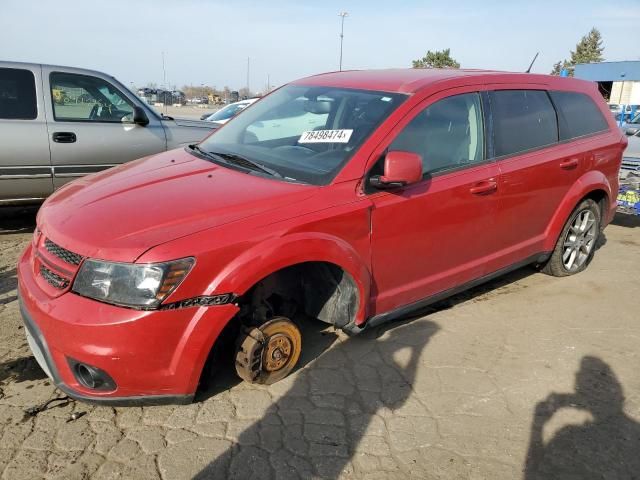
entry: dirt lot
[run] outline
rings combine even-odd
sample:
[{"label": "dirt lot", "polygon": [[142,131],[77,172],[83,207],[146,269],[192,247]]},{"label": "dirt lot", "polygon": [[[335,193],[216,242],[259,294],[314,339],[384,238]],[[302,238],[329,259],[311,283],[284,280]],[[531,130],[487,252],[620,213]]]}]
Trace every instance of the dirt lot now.
[{"label": "dirt lot", "polygon": [[173,106],[153,107],[157,112],[177,118],[199,119],[206,113],[213,113],[221,108],[220,106],[206,105],[199,106],[186,105],[178,107]]},{"label": "dirt lot", "polygon": [[310,329],[301,369],[285,381],[267,388],[236,383],[232,375],[225,375],[193,405],[138,408],[104,408],[66,401],[31,417],[24,410],[59,396],[30,355],[19,316],[16,295],[15,261],[33,229],[33,213],[0,219],[0,470],[3,479],[74,478],[184,479],[189,478],[282,478],[551,479],[573,471],[571,478],[640,478],[640,314],[640,221],[620,217],[606,231],[606,239],[587,272],[560,280],[526,269],[445,302],[419,318],[390,325],[353,338]]}]

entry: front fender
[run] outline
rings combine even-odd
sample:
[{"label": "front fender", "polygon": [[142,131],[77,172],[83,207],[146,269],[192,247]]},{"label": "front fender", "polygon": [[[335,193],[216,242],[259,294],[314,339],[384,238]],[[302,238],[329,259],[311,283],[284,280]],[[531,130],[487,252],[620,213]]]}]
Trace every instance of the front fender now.
[{"label": "front fender", "polygon": [[359,302],[355,320],[356,324],[362,324],[367,317],[367,308],[370,292],[371,277],[367,264],[350,244],[338,237],[321,233],[303,232],[276,238],[257,245],[243,253],[222,269],[209,285],[208,292],[227,292],[242,295],[258,282],[278,270],[300,263],[316,261],[332,263],[340,267],[352,277],[358,289]]},{"label": "front fender", "polygon": [[[608,205],[610,205],[613,197],[610,183],[606,176],[600,171],[589,171],[579,178],[565,195],[553,216],[545,232],[544,251],[549,252],[554,249],[558,238],[570,214],[580,201],[582,199],[590,193],[597,190],[601,190],[606,193]],[[606,216],[610,212],[601,212]]]}]

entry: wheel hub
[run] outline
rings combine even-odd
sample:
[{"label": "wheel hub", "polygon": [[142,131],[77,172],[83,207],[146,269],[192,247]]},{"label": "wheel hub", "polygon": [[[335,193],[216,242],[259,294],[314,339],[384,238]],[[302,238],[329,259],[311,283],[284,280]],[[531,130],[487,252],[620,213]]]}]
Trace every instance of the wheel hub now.
[{"label": "wheel hub", "polygon": [[292,346],[291,340],[283,334],[277,334],[269,338],[264,354],[263,368],[269,372],[280,370],[287,362],[291,356]]},{"label": "wheel hub", "polygon": [[569,271],[575,271],[582,267],[587,261],[594,246],[597,235],[597,223],[594,213],[590,210],[582,210],[576,214],[563,243],[563,252],[562,261],[565,268]]}]

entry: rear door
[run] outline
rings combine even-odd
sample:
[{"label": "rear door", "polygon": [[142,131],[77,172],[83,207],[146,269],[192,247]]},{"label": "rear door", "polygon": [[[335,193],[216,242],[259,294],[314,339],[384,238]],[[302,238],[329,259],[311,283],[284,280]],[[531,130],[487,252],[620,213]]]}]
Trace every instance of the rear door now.
[{"label": "rear door", "polygon": [[54,67],[43,67],[43,81],[47,88],[46,103],[54,187],[59,187],[73,178],[102,170],[112,166],[166,150],[166,137],[160,119],[148,111],[149,124],[145,126],[133,124],[133,106],[140,106],[131,93],[110,77]]},{"label": "rear door", "polygon": [[490,93],[493,128],[494,151],[500,171],[500,214],[496,221],[498,256],[490,260],[492,269],[496,270],[529,259],[543,251],[547,227],[566,194],[579,178],[594,163],[593,142],[600,134],[607,135],[608,125],[598,108],[588,96],[582,93],[546,91],[539,87],[523,86],[508,90],[495,90]]},{"label": "rear door", "polygon": [[493,140],[493,152],[500,170],[499,199],[499,215],[496,219],[496,255],[488,260],[491,270],[497,270],[526,260],[542,251],[546,228],[565,194],[578,177],[583,165],[583,157],[580,151],[567,145],[558,145],[558,123],[556,113],[548,93],[543,86],[522,85],[488,92],[491,108]]},{"label": "rear door", "polygon": [[0,69],[0,204],[28,200],[42,200],[53,191],[45,112],[43,106],[43,96],[39,65],[31,67],[20,64],[11,64],[3,63]]}]

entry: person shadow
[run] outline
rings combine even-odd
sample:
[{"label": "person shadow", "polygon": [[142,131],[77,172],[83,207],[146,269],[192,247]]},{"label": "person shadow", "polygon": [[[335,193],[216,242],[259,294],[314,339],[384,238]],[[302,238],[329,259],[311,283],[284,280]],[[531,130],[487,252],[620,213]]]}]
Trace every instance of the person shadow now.
[{"label": "person shadow", "polygon": [[[581,479],[614,479],[619,480],[640,478],[640,424],[625,414],[623,410],[625,399],[622,386],[609,365],[597,357],[584,356],[575,380],[575,393],[563,394],[553,393],[536,405],[532,426],[528,453],[525,466],[525,480]],[[570,408],[587,413],[592,418],[581,425],[563,426],[546,444],[543,439],[543,430],[557,411],[564,408]]]},{"label": "person shadow", "polygon": [[[368,453],[375,452],[379,455],[390,455],[384,418],[394,415],[404,406],[413,410],[425,408],[419,404],[406,406],[411,397],[422,351],[439,328],[434,322],[424,320],[390,324],[341,341],[326,351],[309,367],[295,373],[289,388],[271,404],[264,415],[240,433],[236,442],[193,477],[198,480],[221,479],[271,479],[312,478],[334,479],[350,472],[352,459],[357,452],[366,457]],[[420,417],[408,417],[406,424],[421,421]],[[418,430],[430,427],[423,425]]]}]

